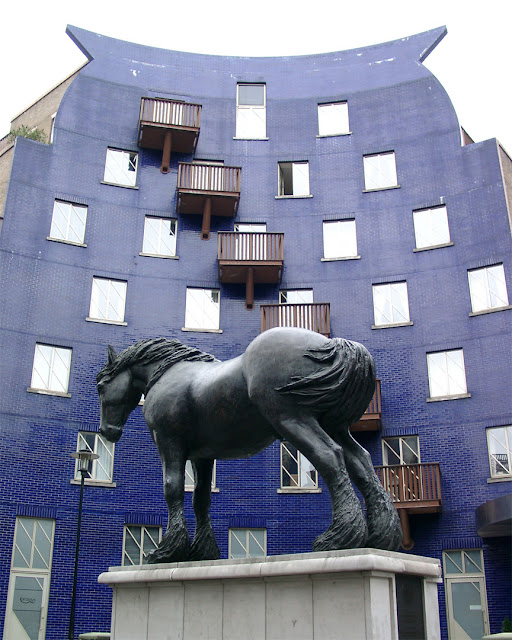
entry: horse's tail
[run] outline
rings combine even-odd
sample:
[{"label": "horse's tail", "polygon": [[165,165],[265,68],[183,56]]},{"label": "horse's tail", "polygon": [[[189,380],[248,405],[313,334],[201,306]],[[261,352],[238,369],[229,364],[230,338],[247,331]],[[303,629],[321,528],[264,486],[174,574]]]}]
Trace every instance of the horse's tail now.
[{"label": "horse's tail", "polygon": [[334,338],[329,340],[321,347],[308,350],[304,355],[320,365],[318,370],[307,376],[293,376],[290,383],[277,389],[281,393],[301,396],[297,403],[309,406],[318,414],[326,414],[326,419],[333,419],[347,427],[358,421],[368,407],[375,390],[375,368],[372,356],[364,346],[359,343],[339,338]]}]

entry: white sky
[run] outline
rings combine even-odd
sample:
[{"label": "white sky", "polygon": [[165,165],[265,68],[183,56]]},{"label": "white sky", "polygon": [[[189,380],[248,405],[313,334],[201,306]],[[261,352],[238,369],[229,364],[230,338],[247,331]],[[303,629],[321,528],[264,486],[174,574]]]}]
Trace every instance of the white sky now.
[{"label": "white sky", "polygon": [[0,137],[8,133],[11,119],[83,63],[85,59],[65,33],[66,24],[70,24],[116,38],[163,48],[212,54],[252,56],[298,55],[351,49],[396,39],[445,25],[449,33],[427,60],[426,66],[437,76],[451,97],[461,124],[476,141],[497,137],[512,155],[511,79],[506,63],[510,56],[510,22],[512,7],[507,0],[488,0],[484,3],[473,0],[430,0],[426,2],[411,0],[365,0],[339,1],[261,0],[257,2],[228,0],[161,0],[157,2],[106,0],[27,0],[19,4],[9,0],[0,11],[0,81],[3,97],[0,103]]}]

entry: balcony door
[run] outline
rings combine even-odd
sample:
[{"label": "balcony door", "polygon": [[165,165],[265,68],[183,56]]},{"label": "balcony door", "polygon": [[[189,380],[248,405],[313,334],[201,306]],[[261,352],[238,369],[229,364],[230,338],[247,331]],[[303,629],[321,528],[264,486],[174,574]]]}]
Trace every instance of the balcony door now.
[{"label": "balcony door", "polygon": [[452,550],[443,552],[444,576],[449,640],[479,640],[489,632],[488,614],[482,551],[478,549],[474,550]]},{"label": "balcony door", "polygon": [[419,465],[420,459],[419,440],[418,436],[387,437],[382,440],[383,448],[383,465],[391,467],[386,475],[387,483],[386,490],[391,494],[393,501],[400,502],[421,500],[423,489],[420,474],[420,467],[411,465]]},{"label": "balcony door", "polygon": [[203,191],[217,191],[221,192],[225,191],[225,176],[224,163],[220,161],[208,161],[193,161],[190,185],[191,189]]},{"label": "balcony door", "polygon": [[264,235],[266,232],[266,223],[239,223],[234,226],[234,231],[243,234],[253,234],[250,236],[241,236],[236,238],[235,251],[235,259],[240,260],[267,260],[267,240]]}]

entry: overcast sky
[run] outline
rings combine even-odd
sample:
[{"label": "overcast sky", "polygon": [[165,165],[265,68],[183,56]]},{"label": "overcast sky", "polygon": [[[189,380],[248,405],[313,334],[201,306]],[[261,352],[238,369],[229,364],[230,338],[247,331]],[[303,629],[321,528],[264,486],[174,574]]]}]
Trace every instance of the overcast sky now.
[{"label": "overcast sky", "polygon": [[212,54],[251,56],[301,55],[356,48],[396,39],[444,25],[448,27],[448,34],[426,61],[426,65],[439,79],[451,97],[461,124],[476,141],[497,137],[512,155],[511,78],[507,63],[510,58],[510,14],[512,10],[508,0],[488,0],[484,3],[467,0],[430,0],[422,3],[411,0],[355,0],[351,2],[318,0],[313,2],[262,0],[257,2],[228,0],[199,0],[156,2],[105,0],[89,0],[78,3],[74,0],[28,0],[19,4],[11,1],[0,12],[2,27],[0,37],[0,78],[3,98],[0,102],[0,137],[8,133],[11,119],[83,63],[85,59],[65,33],[66,24],[70,24],[112,37],[162,48]]}]

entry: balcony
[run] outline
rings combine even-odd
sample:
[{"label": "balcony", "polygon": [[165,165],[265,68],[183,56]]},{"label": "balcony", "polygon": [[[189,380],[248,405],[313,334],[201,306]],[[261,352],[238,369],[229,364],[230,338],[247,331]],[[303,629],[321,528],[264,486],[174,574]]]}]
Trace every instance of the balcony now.
[{"label": "balcony", "polygon": [[261,332],[276,327],[295,327],[307,329],[317,332],[327,337],[330,336],[330,303],[301,303],[299,304],[277,304],[261,305]]},{"label": "balcony", "polygon": [[177,203],[177,212],[183,214],[191,214],[202,215],[202,225],[201,238],[207,240],[210,234],[211,215],[232,217],[236,214],[240,197],[241,167],[235,167],[202,163],[179,163],[177,187],[178,192]]},{"label": "balcony", "polygon": [[382,425],[381,422],[381,381],[377,378],[375,391],[369,406],[359,421],[353,424],[350,428],[351,432],[360,432],[379,431]]},{"label": "balcony", "polygon": [[224,232],[219,234],[218,256],[219,280],[223,283],[246,283],[246,309],[252,309],[254,305],[254,284],[265,283],[277,283],[281,282],[284,257],[284,233],[258,233]]},{"label": "balcony", "polygon": [[170,157],[171,151],[187,153],[193,153],[196,147],[200,128],[201,105],[165,99],[143,98],[141,102],[139,121],[138,145],[143,148],[162,150],[162,161],[160,170],[164,173],[168,173],[170,169]]},{"label": "balcony", "polygon": [[385,489],[390,495],[399,514],[403,532],[403,538],[402,547],[407,550],[412,549],[414,542],[411,537],[408,518],[409,514],[429,514],[441,511],[441,490],[440,469],[438,463],[419,463],[410,465],[380,466],[375,468],[378,477]]}]

